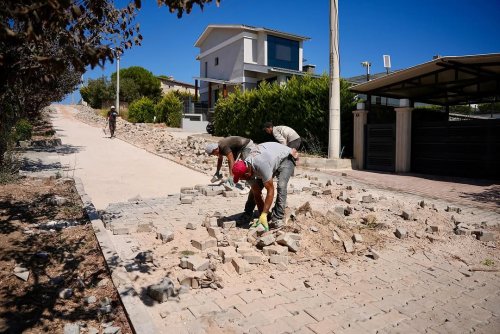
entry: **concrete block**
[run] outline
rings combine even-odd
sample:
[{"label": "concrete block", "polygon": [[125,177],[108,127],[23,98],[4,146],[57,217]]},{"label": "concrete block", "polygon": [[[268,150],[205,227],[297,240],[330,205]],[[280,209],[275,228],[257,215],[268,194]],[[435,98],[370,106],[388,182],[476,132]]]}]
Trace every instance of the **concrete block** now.
[{"label": "concrete block", "polygon": [[352,238],[353,242],[358,243],[364,242],[363,241],[363,239],[361,235],[356,233],[352,236]]},{"label": "concrete block", "polygon": [[478,240],[486,242],[493,241],[495,241],[495,235],[493,232],[487,231],[481,231],[481,233],[477,236]]},{"label": "concrete block", "polygon": [[208,228],[209,227],[218,227],[218,218],[216,217],[207,217],[205,221],[204,226]]},{"label": "concrete block", "polygon": [[221,228],[215,227],[209,227],[208,226],[207,231],[210,237],[218,239],[221,237],[222,233],[220,229]]},{"label": "concrete block", "polygon": [[148,286],[147,290],[147,294],[152,298],[157,301],[161,303],[165,301],[171,296],[175,295],[174,285],[172,281],[168,278],[164,278],[159,284],[156,284]]},{"label": "concrete block", "polygon": [[241,275],[242,274],[247,272],[251,270],[249,263],[245,260],[240,258],[234,258],[232,261],[232,263],[237,273]]},{"label": "concrete block", "polygon": [[401,215],[404,220],[413,220],[413,216],[411,212],[409,211],[403,210]]},{"label": "concrete block", "polygon": [[269,262],[274,264],[278,264],[279,263],[287,265],[289,261],[288,255],[282,255],[274,254],[270,256]]},{"label": "concrete block", "polygon": [[313,196],[317,196],[321,195],[321,191],[317,190],[313,190],[312,194]]},{"label": "concrete block", "polygon": [[366,195],[362,196],[362,202],[365,203],[372,203],[376,201],[376,199],[371,195]]},{"label": "concrete block", "polygon": [[354,243],[349,239],[347,239],[343,241],[343,245],[346,252],[349,253],[353,253],[354,251]]},{"label": "concrete block", "polygon": [[161,240],[164,243],[170,242],[170,241],[174,240],[174,232],[166,229],[161,229],[157,231],[157,239]]},{"label": "concrete block", "polygon": [[359,201],[357,199],[351,198],[350,197],[345,199],[346,203],[353,205],[355,205],[359,203]]},{"label": "concrete block", "polygon": [[136,232],[139,233],[145,233],[152,232],[153,230],[153,225],[151,224],[139,224],[137,227]]},{"label": "concrete block", "polygon": [[287,246],[289,250],[293,252],[297,252],[300,246],[299,241],[294,237],[292,233],[285,233],[285,234],[278,236],[276,240],[277,243],[284,246]]},{"label": "concrete block", "polygon": [[68,323],[64,325],[64,334],[80,334],[80,328],[79,324],[75,323]]},{"label": "concrete block", "polygon": [[189,192],[195,189],[192,187],[181,187],[180,189],[180,193],[191,193]]},{"label": "concrete block", "polygon": [[192,230],[196,230],[197,228],[197,224],[190,222],[186,224],[186,229]]},{"label": "concrete block", "polygon": [[201,257],[202,256],[196,255],[192,255],[187,257],[186,262],[187,260],[187,269],[190,269],[194,271],[204,271],[208,269],[209,267],[209,260]]},{"label": "concrete block", "polygon": [[273,255],[274,254],[281,255],[288,254],[288,247],[279,245],[269,245],[271,246],[267,246],[263,247],[263,254],[269,256]]},{"label": "concrete block", "polygon": [[263,261],[263,256],[259,253],[255,251],[251,251],[253,252],[250,252],[243,254],[243,259],[247,261],[248,263],[253,264],[261,264]]},{"label": "concrete block", "polygon": [[181,204],[192,204],[194,200],[192,196],[186,196],[181,198]]},{"label": "concrete block", "polygon": [[224,190],[222,194],[223,194],[224,197],[237,197],[237,192],[233,191],[230,191]]},{"label": "concrete block", "polygon": [[238,248],[251,248],[252,246],[252,244],[248,242],[244,241],[236,241],[235,243],[235,247]]},{"label": "concrete block", "polygon": [[332,190],[330,189],[326,189],[324,190],[323,190],[322,194],[325,195],[332,195]]},{"label": "concrete block", "polygon": [[274,243],[276,239],[272,233],[270,233],[265,235],[264,235],[257,239],[257,245],[260,247],[268,246]]},{"label": "concrete block", "polygon": [[334,242],[342,242],[341,238],[340,237],[337,232],[333,231],[333,233],[332,237]]},{"label": "concrete block", "polygon": [[454,206],[447,206],[447,209],[446,207],[445,211],[450,212],[461,213],[461,208]]},{"label": "concrete block", "polygon": [[250,247],[238,247],[236,251],[239,254],[244,255],[250,253],[254,251],[254,248]]},{"label": "concrete block", "polygon": [[208,238],[206,239],[201,239],[203,240],[198,239],[194,240],[196,239],[191,240],[191,242],[192,246],[202,251],[212,247],[216,247],[217,245],[217,239],[215,238]]},{"label": "concrete block", "polygon": [[306,192],[311,191],[311,187],[303,187],[302,190],[302,192]]},{"label": "concrete block", "polygon": [[334,212],[339,215],[342,216],[344,216],[345,212],[345,207],[343,206],[337,206],[334,208]]},{"label": "concrete block", "polygon": [[227,247],[223,248],[219,248],[219,254],[222,258],[224,263],[233,262],[231,261],[235,258],[240,258],[243,256],[242,255],[237,253],[235,249],[230,247]]},{"label": "concrete block", "polygon": [[113,230],[113,235],[121,235],[130,234],[130,232],[129,228],[122,227],[120,228],[115,228],[111,229]]},{"label": "concrete block", "polygon": [[402,228],[397,228],[395,232],[396,237],[400,239],[406,238],[408,235],[408,233],[406,229]]}]

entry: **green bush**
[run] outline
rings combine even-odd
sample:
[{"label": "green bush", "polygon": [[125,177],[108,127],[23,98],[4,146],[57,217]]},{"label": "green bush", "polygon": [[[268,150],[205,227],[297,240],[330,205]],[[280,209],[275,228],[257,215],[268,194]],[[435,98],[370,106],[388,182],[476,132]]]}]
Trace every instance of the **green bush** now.
[{"label": "green bush", "polygon": [[156,122],[164,123],[172,127],[180,127],[181,123],[183,106],[181,101],[175,92],[168,92],[160,101],[155,107]]},{"label": "green bush", "polygon": [[[258,89],[243,92],[239,89],[229,94],[227,98],[218,99],[215,109],[214,123],[216,136],[222,136],[238,135],[250,138],[257,142],[263,142],[273,140],[262,129],[263,122],[271,121],[276,125],[286,125],[296,130],[303,139],[305,150],[325,153],[328,147],[329,107],[329,77],[325,75],[319,78],[314,78],[310,76],[292,77],[286,84],[281,86],[276,83],[271,84],[264,82],[260,84]],[[344,157],[352,151],[352,129],[353,119],[352,112],[355,108],[354,94],[348,90],[349,84],[341,79],[341,146],[345,146]]]},{"label": "green bush", "polygon": [[128,116],[128,120],[133,123],[149,123],[153,122],[155,113],[155,107],[153,101],[146,97],[140,99],[132,102],[129,107]]},{"label": "green bush", "polygon": [[18,120],[15,126],[15,140],[18,141],[22,141],[31,139],[32,135],[32,131],[33,127],[27,119],[21,119],[19,120]]}]

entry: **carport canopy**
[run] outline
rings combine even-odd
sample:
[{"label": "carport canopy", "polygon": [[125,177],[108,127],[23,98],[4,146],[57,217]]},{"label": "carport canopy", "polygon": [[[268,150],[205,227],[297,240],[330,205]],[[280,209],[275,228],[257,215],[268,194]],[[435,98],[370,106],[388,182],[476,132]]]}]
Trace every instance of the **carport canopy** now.
[{"label": "carport canopy", "polygon": [[437,58],[425,63],[403,70],[391,73],[385,76],[351,87],[351,91],[362,94],[401,99],[408,99],[412,101],[444,106],[462,104],[491,102],[495,96],[498,102],[500,98],[500,53],[492,54],[461,56],[448,56]]}]

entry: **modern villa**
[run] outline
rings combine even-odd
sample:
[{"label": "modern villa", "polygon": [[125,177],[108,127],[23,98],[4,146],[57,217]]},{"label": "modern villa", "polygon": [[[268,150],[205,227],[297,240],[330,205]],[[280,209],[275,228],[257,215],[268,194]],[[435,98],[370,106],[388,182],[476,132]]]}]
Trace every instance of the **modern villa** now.
[{"label": "modern villa", "polygon": [[196,59],[200,61],[200,76],[194,78],[200,82],[199,94],[201,102],[206,102],[209,107],[213,107],[221,91],[224,97],[237,86],[241,86],[244,90],[256,88],[262,80],[283,83],[293,75],[303,75],[307,72],[314,73],[314,65],[303,65],[303,42],[310,38],[306,37],[261,27],[254,27],[246,25],[209,25],[197,40],[195,46],[199,48],[200,52]]}]

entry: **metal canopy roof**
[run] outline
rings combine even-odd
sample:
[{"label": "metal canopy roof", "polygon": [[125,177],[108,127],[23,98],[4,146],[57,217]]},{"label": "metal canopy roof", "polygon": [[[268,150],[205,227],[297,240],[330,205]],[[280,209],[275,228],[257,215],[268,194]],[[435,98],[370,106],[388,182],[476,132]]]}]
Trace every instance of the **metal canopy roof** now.
[{"label": "metal canopy roof", "polygon": [[439,105],[452,105],[470,103],[490,102],[492,97],[500,98],[500,53],[494,54],[443,57],[403,70],[389,74],[383,77],[351,87],[351,91],[364,94],[402,99],[409,99],[413,101]]}]

